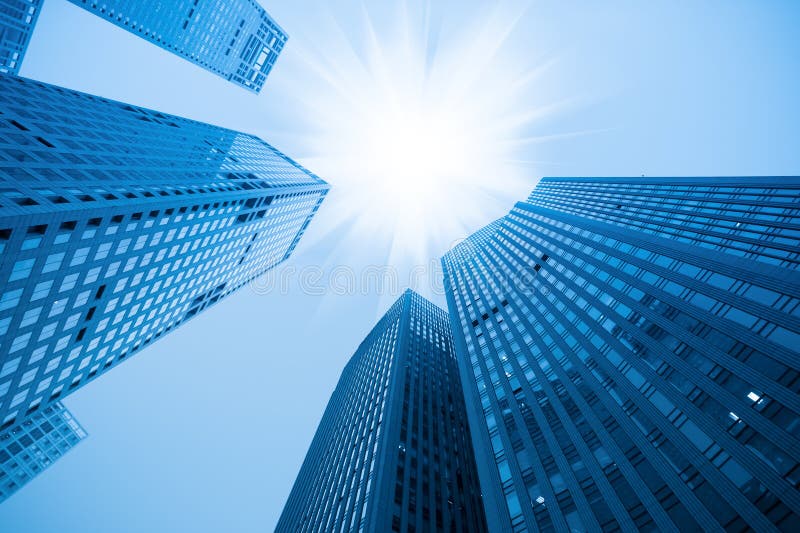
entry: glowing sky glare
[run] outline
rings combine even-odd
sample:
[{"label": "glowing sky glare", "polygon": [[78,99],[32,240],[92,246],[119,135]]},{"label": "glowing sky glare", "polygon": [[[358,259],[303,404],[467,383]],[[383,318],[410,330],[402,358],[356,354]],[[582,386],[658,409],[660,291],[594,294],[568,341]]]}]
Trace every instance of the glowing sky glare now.
[{"label": "glowing sky glare", "polygon": [[363,146],[366,147],[363,160],[370,176],[381,177],[379,185],[401,197],[402,201],[409,199],[404,190],[417,195],[425,193],[426,186],[436,186],[439,181],[465,174],[465,161],[470,157],[469,142],[469,133],[465,134],[458,127],[457,117],[442,116],[435,110],[425,111],[411,105],[406,108],[386,110],[374,117],[374,123],[363,129],[365,136]]},{"label": "glowing sky glare", "polygon": [[469,109],[457,109],[427,101],[424,95],[381,93],[374,86],[365,90],[372,91],[372,98],[363,100],[349,127],[343,133],[339,140],[341,148],[340,163],[347,176],[344,186],[358,188],[361,192],[358,208],[372,227],[380,227],[390,233],[399,247],[408,248],[413,240],[425,240],[432,233],[436,233],[440,220],[459,208],[450,194],[454,189],[462,191],[480,186],[480,170],[489,166],[481,130],[470,124]]},{"label": "glowing sky glare", "polygon": [[474,177],[473,169],[481,163],[477,159],[481,154],[474,130],[465,129],[461,124],[459,115],[434,108],[428,109],[415,102],[367,112],[368,122],[353,132],[363,138],[352,140],[353,146],[363,146],[364,150],[356,158],[353,166],[362,166],[357,175],[365,178],[359,183],[370,191],[388,224],[393,224],[396,230],[410,229],[424,234],[424,228],[429,226],[434,219],[437,207],[444,203],[449,188],[467,186]]},{"label": "glowing sky glare", "polygon": [[[466,14],[438,8],[431,3],[402,1],[378,14],[361,7],[361,35],[342,32],[326,36],[324,48],[297,50],[306,67],[318,73],[321,85],[313,88],[313,98],[306,98],[303,86],[294,88],[308,115],[309,155],[302,160],[334,186],[326,207],[356,238],[373,239],[383,236],[391,242],[390,265],[400,256],[426,261],[445,252],[454,241],[499,215],[533,187],[537,173],[519,152],[524,143],[525,129],[537,118],[557,108],[531,107],[536,100],[529,97],[542,70],[542,60],[506,46],[525,7],[490,5]],[[334,13],[327,13],[334,27],[338,28]]]}]

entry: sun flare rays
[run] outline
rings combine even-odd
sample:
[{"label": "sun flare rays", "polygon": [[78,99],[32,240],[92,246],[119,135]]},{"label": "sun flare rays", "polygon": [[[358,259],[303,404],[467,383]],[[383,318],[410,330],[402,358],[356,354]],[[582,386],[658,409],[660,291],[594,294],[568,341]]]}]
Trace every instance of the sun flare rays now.
[{"label": "sun flare rays", "polygon": [[331,183],[334,188],[328,200],[330,227],[349,227],[348,237],[364,243],[377,238],[390,244],[386,264],[418,264],[439,256],[457,239],[498,216],[532,188],[538,175],[529,150],[530,124],[561,109],[562,102],[542,103],[531,95],[556,60],[517,49],[507,45],[528,5],[488,5],[475,12],[444,15],[437,3],[400,0],[387,7],[359,6],[359,28],[343,27],[332,10],[317,14],[329,19],[331,32],[319,46],[299,46],[296,50],[305,69],[314,72],[319,83],[313,88],[296,85],[290,90],[302,104],[309,130],[307,156],[302,160]]}]

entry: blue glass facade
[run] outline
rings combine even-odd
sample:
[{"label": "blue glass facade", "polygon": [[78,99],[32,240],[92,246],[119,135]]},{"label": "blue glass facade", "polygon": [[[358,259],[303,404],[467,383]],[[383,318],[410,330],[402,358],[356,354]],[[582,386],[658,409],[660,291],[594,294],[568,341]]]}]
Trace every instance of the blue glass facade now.
[{"label": "blue glass facade", "polygon": [[24,421],[0,432],[0,503],[48,467],[88,435],[63,405],[58,402],[38,412]]},{"label": "blue glass facade", "polygon": [[42,0],[3,0],[0,4],[0,73],[7,73],[14,74],[18,73],[26,51],[41,8]]},{"label": "blue glass facade", "polygon": [[434,531],[470,532],[486,530],[460,382],[446,313],[416,293],[407,290],[381,319],[362,343],[346,366],[328,405],[277,526],[278,532],[325,531],[413,532]]},{"label": "blue glass facade", "polygon": [[458,245],[443,258],[446,289],[490,529],[494,531],[746,531],[800,531],[800,274],[800,177],[770,178],[547,178],[507,215]]},{"label": "blue glass facade", "polygon": [[285,44],[288,36],[255,0],[68,0],[73,3],[120,27],[255,93],[260,92],[268,75]]},{"label": "blue glass facade", "polygon": [[329,185],[257,137],[10,75],[0,75],[0,358],[0,421],[5,427],[68,394],[289,257],[326,194]]}]

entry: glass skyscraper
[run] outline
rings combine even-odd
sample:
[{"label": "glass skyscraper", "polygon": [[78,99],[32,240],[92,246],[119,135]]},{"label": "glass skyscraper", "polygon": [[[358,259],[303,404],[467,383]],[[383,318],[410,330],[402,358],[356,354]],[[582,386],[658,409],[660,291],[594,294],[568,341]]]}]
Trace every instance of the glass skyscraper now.
[{"label": "glass skyscraper", "polygon": [[257,137],[14,76],[0,74],[0,382],[0,420],[2,427],[55,402],[289,257],[324,198],[329,185]]},{"label": "glass skyscraper", "polygon": [[255,93],[260,92],[265,80],[287,40],[288,36],[255,0],[68,0],[71,2],[120,27]]},{"label": "glass skyscraper", "polygon": [[507,215],[453,248],[443,259],[446,289],[490,531],[800,531],[800,271],[800,177],[743,178],[547,178]]},{"label": "glass skyscraper", "polygon": [[414,292],[406,291],[373,328],[346,366],[332,395],[277,526],[278,532],[355,531],[378,532],[400,531],[405,532],[422,531],[480,532],[486,529],[458,371],[446,313]]},{"label": "glass skyscraper", "polygon": [[9,73],[14,74],[18,73],[30,40],[31,35],[39,15],[42,0],[1,0],[0,5],[0,73]]},{"label": "glass skyscraper", "polygon": [[86,433],[63,405],[59,402],[45,408],[18,424],[0,431],[0,503],[49,466],[86,437]]}]

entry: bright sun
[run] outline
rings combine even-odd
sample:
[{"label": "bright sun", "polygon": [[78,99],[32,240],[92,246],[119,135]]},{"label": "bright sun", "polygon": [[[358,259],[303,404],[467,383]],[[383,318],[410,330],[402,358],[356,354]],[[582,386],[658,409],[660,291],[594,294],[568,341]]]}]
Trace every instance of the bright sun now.
[{"label": "bright sun", "polygon": [[461,118],[457,114],[434,108],[427,108],[419,102],[388,103],[384,108],[367,114],[368,121],[358,128],[363,139],[354,139],[355,145],[364,147],[362,162],[364,175],[374,181],[369,186],[379,193],[384,208],[390,208],[391,215],[402,220],[409,218],[403,215],[413,212],[416,216],[430,202],[435,202],[447,188],[469,174],[469,162],[477,153],[472,132],[464,129]]},{"label": "bright sun", "polygon": [[455,138],[459,133],[451,117],[438,117],[436,111],[425,111],[414,105],[393,109],[387,109],[381,114],[374,116],[373,123],[365,127],[365,159],[371,175],[384,176],[385,185],[402,196],[402,191],[423,188],[429,182],[435,182],[453,170],[451,165],[460,163],[466,152],[461,145],[461,139]]},{"label": "bright sun", "polygon": [[379,233],[391,238],[393,253],[429,258],[448,249],[453,240],[485,223],[511,205],[510,198],[519,198],[532,188],[536,174],[530,163],[518,154],[527,127],[542,111],[528,108],[541,64],[531,64],[530,55],[516,53],[516,58],[503,50],[522,12],[492,5],[448,28],[436,23],[431,2],[423,9],[413,10],[402,1],[379,17],[390,27],[378,29],[370,13],[363,12],[364,28],[342,28],[342,36],[325,40],[325,49],[302,52],[307,67],[317,72],[323,85],[312,88],[313,96],[301,94],[317,133],[311,140],[314,155],[304,161],[334,186],[327,209],[337,212],[351,232],[363,234],[365,240]]}]

